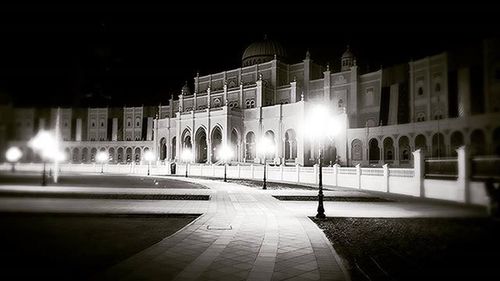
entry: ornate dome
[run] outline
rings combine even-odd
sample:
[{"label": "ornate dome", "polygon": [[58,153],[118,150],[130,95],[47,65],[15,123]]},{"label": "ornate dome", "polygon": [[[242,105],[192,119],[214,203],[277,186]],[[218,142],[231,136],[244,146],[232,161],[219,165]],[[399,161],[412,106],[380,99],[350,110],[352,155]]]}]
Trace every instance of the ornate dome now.
[{"label": "ornate dome", "polygon": [[252,65],[266,62],[274,59],[275,54],[278,59],[282,59],[286,58],[286,52],[282,45],[278,42],[274,40],[267,39],[267,37],[264,37],[264,40],[255,42],[250,45],[244,52],[242,58],[242,66],[248,66]]},{"label": "ornate dome", "polygon": [[343,53],[342,58],[353,58],[354,56],[355,55],[351,52],[350,47],[351,46],[347,45],[347,48],[345,52]]}]

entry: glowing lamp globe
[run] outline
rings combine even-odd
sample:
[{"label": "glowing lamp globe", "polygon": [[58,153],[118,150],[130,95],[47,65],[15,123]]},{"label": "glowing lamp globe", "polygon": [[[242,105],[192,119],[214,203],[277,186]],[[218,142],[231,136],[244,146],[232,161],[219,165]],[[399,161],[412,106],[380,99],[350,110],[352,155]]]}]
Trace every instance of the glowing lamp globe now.
[{"label": "glowing lamp globe", "polygon": [[149,162],[153,161],[155,157],[154,158],[154,154],[153,152],[148,150],[148,152],[147,150],[144,154],[144,160]]},{"label": "glowing lamp globe", "polygon": [[186,162],[191,160],[193,155],[191,151],[192,150],[186,149],[182,152],[181,157],[181,159]]},{"label": "glowing lamp globe", "polygon": [[108,159],[108,155],[105,151],[102,151],[98,152],[96,156],[96,160],[101,163],[107,162],[109,158]]},{"label": "glowing lamp globe", "polygon": [[14,147],[11,147],[7,150],[5,155],[7,160],[8,161],[12,163],[19,161],[19,160],[22,156],[22,152],[18,147],[12,146]]},{"label": "glowing lamp globe", "polygon": [[230,160],[233,156],[233,152],[231,148],[229,146],[223,145],[223,147],[222,145],[218,151],[218,155],[219,159],[223,160],[224,161]]}]

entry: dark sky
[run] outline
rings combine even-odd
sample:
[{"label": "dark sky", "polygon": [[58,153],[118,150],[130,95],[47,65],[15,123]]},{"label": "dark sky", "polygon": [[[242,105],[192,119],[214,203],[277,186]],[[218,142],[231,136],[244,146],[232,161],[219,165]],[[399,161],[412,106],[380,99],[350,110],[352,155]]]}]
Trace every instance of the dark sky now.
[{"label": "dark sky", "polygon": [[[348,43],[356,55],[360,66],[376,69],[382,64],[386,66],[407,61],[411,58],[418,58],[463,45],[479,43],[482,38],[498,37],[500,28],[493,18],[478,18],[455,14],[444,17],[440,15],[405,14],[396,16],[392,14],[359,14],[354,18],[344,18],[330,15],[308,16],[297,15],[285,18],[274,17],[270,14],[244,21],[226,14],[192,14],[179,16],[175,14],[89,13],[41,13],[19,14],[1,14],[0,35],[0,95],[8,95],[18,106],[72,105],[81,97],[89,94],[100,97],[96,101],[102,105],[155,105],[161,102],[166,103],[172,94],[178,94],[186,79],[190,84],[198,69],[201,75],[240,67],[242,53],[247,46],[267,34],[271,38],[280,41],[289,52],[289,61],[293,63],[303,60],[307,48],[311,51],[312,59],[322,64],[338,65],[340,56]],[[294,22],[289,18],[300,18]]]}]

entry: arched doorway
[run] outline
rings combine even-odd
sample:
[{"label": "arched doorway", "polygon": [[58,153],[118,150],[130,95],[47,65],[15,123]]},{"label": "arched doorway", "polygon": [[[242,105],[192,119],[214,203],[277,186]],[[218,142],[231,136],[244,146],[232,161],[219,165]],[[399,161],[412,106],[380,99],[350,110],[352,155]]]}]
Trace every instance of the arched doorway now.
[{"label": "arched doorway", "polygon": [[81,159],[82,163],[87,163],[88,161],[88,148],[83,148],[81,154]]},{"label": "arched doorway", "polygon": [[233,128],[231,134],[231,147],[233,151],[233,160],[238,161],[240,161],[240,150],[239,139],[239,135],[236,129]]},{"label": "arched doorway", "polygon": [[394,147],[392,138],[388,137],[386,138],[385,138],[383,142],[384,152],[384,161],[388,162],[392,162],[394,159]]},{"label": "arched doorway", "polygon": [[415,148],[416,150],[420,149],[423,153],[425,155],[426,155],[427,149],[426,139],[425,136],[420,134],[421,135],[417,135],[415,139]]},{"label": "arched doorway", "polygon": [[126,163],[131,163],[132,161],[132,147],[131,149],[130,147],[126,149]]},{"label": "arched doorway", "polygon": [[405,136],[401,136],[403,137],[400,137],[398,146],[399,148],[399,157],[400,163],[408,163],[411,157],[410,151],[409,138]]},{"label": "arched doorway", "polygon": [[214,163],[217,162],[218,158],[218,150],[222,143],[222,132],[220,127],[216,126],[212,131],[211,139],[211,143],[212,147],[211,146],[212,151],[212,155],[211,155],[213,164]]},{"label": "arched doorway", "polygon": [[[275,148],[275,152],[276,150],[276,146],[275,135],[273,131],[271,130],[267,130],[265,134],[265,138],[269,139],[272,144]],[[270,154],[266,154],[265,157],[266,161],[269,160],[273,160],[275,155],[274,153],[268,153]]]},{"label": "arched doorway", "polygon": [[112,146],[110,149],[109,147],[108,153],[108,157],[110,158],[108,158],[110,163],[114,163],[116,161],[115,156],[115,150]]},{"label": "arched doorway", "polygon": [[72,162],[74,163],[78,163],[80,159],[80,153],[78,148],[73,148],[72,158]]},{"label": "arched doorway", "polygon": [[255,142],[255,134],[251,131],[247,133],[245,139],[245,159],[248,160],[254,161],[255,157],[256,159]]},{"label": "arched doorway", "polygon": [[166,159],[166,155],[167,149],[166,144],[166,140],[165,138],[161,138],[160,143],[160,160],[162,160],[162,161]]},{"label": "arched doorway", "polygon": [[297,144],[295,131],[292,129],[290,129],[285,132],[285,159],[288,160],[295,160],[297,156]]},{"label": "arched doorway", "polygon": [[444,137],[441,133],[437,133],[433,135],[432,142],[432,157],[444,157],[445,155],[446,147],[445,149]]},{"label": "arched doorway", "polygon": [[118,147],[117,154],[117,163],[123,163],[123,158],[124,160],[123,153],[124,155],[124,150],[121,146],[119,149]]},{"label": "arched doorway", "polygon": [[477,129],[472,132],[470,137],[471,143],[471,155],[484,155],[486,151],[485,147],[486,145],[484,132],[481,130]]},{"label": "arched doorway", "polygon": [[134,155],[134,160],[136,164],[139,164],[141,161],[141,150],[138,146],[135,150]]},{"label": "arched doorway", "polygon": [[354,161],[362,161],[363,159],[363,149],[362,142],[358,139],[354,139],[351,144],[351,159]]},{"label": "arched doorway", "polygon": [[96,156],[97,150],[96,148],[92,148],[91,151],[90,160],[91,162],[95,162],[95,158]]},{"label": "arched doorway", "polygon": [[450,137],[451,155],[456,157],[457,155],[456,149],[460,148],[459,147],[464,145],[464,139],[463,135],[460,131],[456,131],[452,133]]},{"label": "arched doorway", "polygon": [[196,146],[196,162],[199,163],[206,163],[207,161],[207,136],[204,128],[199,128],[196,133],[196,142],[195,140]]},{"label": "arched doorway", "polygon": [[176,145],[177,147],[176,141],[176,137],[173,137],[171,143],[171,148],[172,146],[171,153],[171,160],[175,160],[176,158]]},{"label": "arched doorway", "polygon": [[380,150],[378,144],[378,140],[374,138],[369,141],[369,159],[370,163],[378,163],[378,162],[380,159]]}]

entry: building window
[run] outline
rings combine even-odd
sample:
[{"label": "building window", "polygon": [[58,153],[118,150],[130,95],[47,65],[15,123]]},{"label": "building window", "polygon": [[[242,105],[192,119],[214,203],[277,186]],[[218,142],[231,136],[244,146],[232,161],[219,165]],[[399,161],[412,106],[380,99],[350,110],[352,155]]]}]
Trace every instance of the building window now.
[{"label": "building window", "polygon": [[441,90],[441,88],[440,83],[436,83],[435,88],[435,92],[440,92]]},{"label": "building window", "polygon": [[255,101],[252,99],[247,99],[245,103],[247,109],[248,108],[254,108],[255,106]]},{"label": "building window", "polygon": [[64,124],[64,127],[68,127],[68,123],[66,121]]},{"label": "building window", "polygon": [[127,118],[127,127],[131,127],[131,118]]},{"label": "building window", "polygon": [[365,106],[370,106],[374,104],[374,92],[373,88],[368,88],[367,90],[366,88],[365,101]]},{"label": "building window", "polygon": [[424,88],[420,87],[418,89],[418,95],[421,96],[422,96],[424,92],[423,93],[423,89]]},{"label": "building window", "polygon": [[425,115],[424,113],[420,113],[418,114],[417,115],[417,122],[421,122],[425,121]]},{"label": "building window", "polygon": [[104,122],[101,121],[101,127],[104,127]]},{"label": "building window", "polygon": [[338,104],[339,109],[340,108],[343,107],[343,100],[341,99],[339,99]]}]

